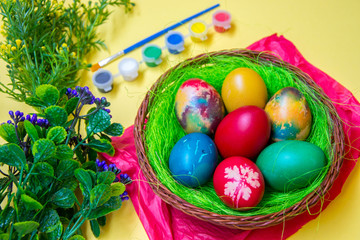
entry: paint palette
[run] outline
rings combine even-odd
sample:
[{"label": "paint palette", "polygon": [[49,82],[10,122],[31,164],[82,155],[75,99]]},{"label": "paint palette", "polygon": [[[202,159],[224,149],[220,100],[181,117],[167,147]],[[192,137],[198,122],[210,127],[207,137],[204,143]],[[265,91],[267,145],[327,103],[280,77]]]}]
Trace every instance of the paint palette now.
[{"label": "paint palette", "polygon": [[[138,77],[139,65],[144,62],[149,67],[156,67],[162,63],[162,58],[163,50],[167,49],[170,54],[178,54],[185,50],[185,38],[190,37],[193,42],[201,42],[207,40],[208,31],[210,27],[214,27],[214,30],[219,33],[223,33],[230,29],[231,25],[231,15],[228,11],[222,10],[217,10],[212,17],[212,23],[208,25],[205,21],[198,19],[194,19],[189,22],[188,28],[189,32],[188,35],[184,35],[180,32],[176,31],[168,31],[165,36],[165,46],[161,47],[155,44],[147,44],[142,47],[142,60],[138,61],[133,58],[125,58],[120,61],[118,65],[119,73],[113,76],[109,71],[103,69],[94,73],[93,80],[94,85],[100,90],[98,91],[107,92],[112,90],[111,86],[113,82],[113,78],[121,75],[125,81],[133,81]],[[108,79],[104,79],[104,75],[108,77]],[[101,84],[98,84],[100,80]]]}]

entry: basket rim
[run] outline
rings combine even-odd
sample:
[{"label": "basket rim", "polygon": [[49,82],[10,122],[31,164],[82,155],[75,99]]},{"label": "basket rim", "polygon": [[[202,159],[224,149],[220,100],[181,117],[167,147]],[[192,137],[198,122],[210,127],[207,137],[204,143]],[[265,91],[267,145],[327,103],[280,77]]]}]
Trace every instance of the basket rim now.
[{"label": "basket rim", "polygon": [[[156,194],[163,200],[170,205],[189,215],[216,225],[226,226],[224,227],[246,230],[250,230],[268,227],[282,223],[306,211],[316,205],[321,199],[330,189],[338,175],[343,162],[344,146],[344,133],[342,127],[341,121],[334,106],[321,87],[318,86],[310,76],[298,68],[269,53],[244,49],[229,49],[202,54],[186,60],[169,69],[158,78],[146,95],[140,106],[135,120],[134,131],[134,137],[136,150],[140,167],[151,187]],[[274,65],[288,68],[292,72],[297,76],[299,81],[302,81],[310,85],[322,98],[318,99],[330,109],[329,113],[332,120],[334,129],[331,141],[333,148],[333,162],[328,171],[323,181],[319,186],[300,201],[292,206],[279,212],[264,215],[246,216],[224,215],[215,213],[198,207],[182,199],[173,193],[158,180],[146,154],[147,149],[145,141],[144,129],[149,107],[151,103],[151,93],[156,92],[156,90],[173,70],[187,66],[190,64],[201,62],[208,57],[219,55],[240,56],[248,57],[259,61],[266,62],[270,61]]]}]

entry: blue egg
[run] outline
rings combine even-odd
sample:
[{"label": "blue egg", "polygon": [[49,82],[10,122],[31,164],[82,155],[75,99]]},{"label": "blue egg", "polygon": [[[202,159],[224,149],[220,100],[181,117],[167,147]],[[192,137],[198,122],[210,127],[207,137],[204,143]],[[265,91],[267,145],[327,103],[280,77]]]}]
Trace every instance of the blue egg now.
[{"label": "blue egg", "polygon": [[170,154],[169,165],[170,170],[175,180],[180,183],[188,187],[197,187],[206,183],[210,180],[217,165],[218,161],[218,155],[216,147],[211,138],[205,134],[199,133],[192,133],[185,136],[178,141],[173,148]]}]

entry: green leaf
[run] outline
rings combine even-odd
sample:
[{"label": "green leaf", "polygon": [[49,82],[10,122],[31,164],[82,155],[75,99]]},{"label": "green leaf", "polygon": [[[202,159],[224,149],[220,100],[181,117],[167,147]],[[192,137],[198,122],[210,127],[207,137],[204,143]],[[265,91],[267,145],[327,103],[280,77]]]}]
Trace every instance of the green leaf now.
[{"label": "green leaf", "polygon": [[10,237],[8,233],[3,233],[1,234],[0,235],[0,240],[9,240],[9,236]]},{"label": "green leaf", "polygon": [[118,123],[112,123],[109,127],[104,130],[104,134],[105,133],[111,136],[118,136],[122,135],[123,131],[124,130],[122,125]]},{"label": "green leaf", "polygon": [[85,191],[86,191],[89,195],[92,188],[93,183],[90,175],[86,170],[79,168],[75,170],[75,176],[77,180],[81,183]]},{"label": "green leaf", "polygon": [[8,186],[9,181],[10,182],[9,178],[5,177],[1,178],[0,179],[0,191],[1,191]]},{"label": "green leaf", "polygon": [[81,169],[82,168],[86,170],[89,170],[96,171],[96,163],[93,161],[88,161],[84,163],[81,165]]},{"label": "green leaf", "polygon": [[57,226],[60,221],[60,219],[58,213],[53,209],[45,209],[42,217],[40,220],[40,229],[39,227],[40,232],[51,232],[55,230],[58,226]]},{"label": "green leaf", "polygon": [[106,224],[106,216],[102,216],[102,217],[97,218],[97,220],[100,226],[105,226]]},{"label": "green leaf", "polygon": [[9,143],[11,144],[4,145],[0,147],[0,162],[3,163],[7,164],[7,165],[16,167],[20,170],[21,167],[24,167],[25,170],[27,170],[26,158],[24,153],[22,149],[17,145],[13,143]]},{"label": "green leaf", "polygon": [[73,191],[74,192],[78,186],[78,181],[74,178],[70,178],[72,179],[68,179],[62,183],[62,187],[67,188]]},{"label": "green leaf", "polygon": [[54,156],[56,147],[53,141],[46,139],[38,139],[34,144],[32,149],[32,153],[34,157],[34,162],[36,162],[42,160],[42,161]]},{"label": "green leaf", "polygon": [[88,172],[91,177],[93,183],[95,184],[97,179],[96,176],[96,172],[90,169],[85,170]]},{"label": "green leaf", "polygon": [[86,155],[83,154],[83,152],[79,146],[75,151],[75,154],[78,160],[82,163],[84,163],[86,160]]},{"label": "green leaf", "polygon": [[122,202],[120,196],[116,197],[112,197],[104,204],[102,206],[95,209],[91,211],[88,217],[88,220],[99,218],[108,214],[121,208]]},{"label": "green leaf", "polygon": [[15,127],[14,125],[7,123],[3,123],[5,124],[0,125],[0,136],[6,141],[10,143],[19,143],[19,141],[16,134]]},{"label": "green leaf", "polygon": [[26,131],[24,126],[24,122],[19,122],[17,125],[17,131],[19,135],[20,140],[21,139],[25,139],[24,138],[26,135]]},{"label": "green leaf", "polygon": [[89,134],[91,133],[95,134],[103,131],[109,127],[111,123],[111,119],[109,114],[104,110],[101,109],[91,116],[90,114],[89,120],[89,124],[87,127],[87,131]]},{"label": "green leaf", "polygon": [[56,144],[62,143],[66,138],[67,137],[67,133],[65,129],[63,127],[57,126],[52,128],[48,131],[46,138],[53,141]]},{"label": "green leaf", "polygon": [[55,205],[62,208],[70,208],[74,205],[76,197],[75,196],[74,192],[69,189],[65,188],[62,188],[54,194],[53,194],[51,198],[51,202]]},{"label": "green leaf", "polygon": [[45,116],[46,118],[49,122],[51,126],[60,126],[64,125],[67,121],[68,115],[66,111],[62,108],[58,106],[51,106],[45,109]]},{"label": "green leaf", "polygon": [[63,225],[59,220],[59,222],[55,230],[48,233],[47,234],[48,240],[56,240],[61,239],[61,236],[63,232]]},{"label": "green leaf", "polygon": [[68,240],[85,240],[85,238],[83,236],[79,235],[75,235],[73,236]]},{"label": "green leaf", "polygon": [[21,149],[18,145],[11,143],[7,145],[7,146],[10,152],[10,155],[7,155],[12,158],[27,170],[26,157],[24,152],[22,148]]},{"label": "green leaf", "polygon": [[22,202],[23,202],[26,209],[26,210],[30,211],[35,210],[41,210],[43,207],[43,205],[36,200],[29,196],[25,194],[22,194],[21,197]]},{"label": "green leaf", "polygon": [[36,96],[44,102],[47,103],[48,106],[53,105],[55,105],[59,99],[60,94],[56,87],[52,86],[54,85],[46,84],[42,84],[36,88]]},{"label": "green leaf", "polygon": [[15,230],[18,232],[19,236],[22,236],[32,232],[38,228],[39,227],[39,223],[34,221],[26,221],[22,222],[18,222],[13,225]]},{"label": "green leaf", "polygon": [[54,177],[54,171],[53,167],[49,164],[45,162],[39,162],[41,163],[36,163],[34,168],[33,175],[35,177],[40,181],[41,185],[45,186],[45,187],[47,186],[53,181]]},{"label": "green leaf", "polygon": [[24,122],[24,126],[27,133],[33,142],[37,141],[39,138],[38,132],[37,131],[33,124],[30,121],[26,120]]},{"label": "green leaf", "polygon": [[110,171],[105,171],[103,172],[97,172],[96,174],[97,180],[97,184],[106,184],[110,185],[114,181],[116,176],[114,175],[116,174]]},{"label": "green leaf", "polygon": [[110,141],[108,142],[112,142],[111,138],[107,135],[102,133],[100,133],[100,139],[104,139]]},{"label": "green leaf", "polygon": [[98,238],[100,235],[100,227],[97,221],[98,220],[93,219],[95,220],[90,220],[90,223],[91,229],[95,237]]},{"label": "green leaf", "polygon": [[98,156],[98,153],[94,150],[89,148],[88,153],[88,160],[91,162],[95,162]]},{"label": "green leaf", "polygon": [[56,174],[58,178],[59,179],[63,179],[71,177],[74,175],[74,172],[80,165],[78,161],[67,159],[63,159],[65,160],[60,160],[60,162],[57,168],[56,169]]},{"label": "green leaf", "polygon": [[35,107],[44,108],[48,106],[47,103],[46,103],[40,99],[35,97],[28,97],[25,99],[25,103],[31,106]]},{"label": "green leaf", "polygon": [[114,154],[115,150],[111,143],[107,140],[103,139],[98,139],[100,140],[94,139],[96,140],[92,140],[87,144],[86,145],[92,149],[98,152],[102,152],[109,153],[111,155],[110,153]]},{"label": "green leaf", "polygon": [[58,160],[56,158],[53,157],[49,158],[46,160],[44,161],[49,164],[55,169],[56,168],[58,164]]},{"label": "green leaf", "polygon": [[100,207],[101,206],[110,199],[111,195],[111,188],[109,185],[103,184],[98,184],[100,185],[96,185],[91,191],[90,196],[90,202],[92,206],[92,208]]},{"label": "green leaf", "polygon": [[75,97],[70,99],[66,102],[65,107],[65,109],[68,114],[71,114],[75,109],[79,101],[79,98],[77,97]]},{"label": "green leaf", "polygon": [[57,148],[56,149],[55,158],[60,159],[58,160],[65,159],[72,159],[74,154],[73,150],[67,145],[59,145],[55,147]]},{"label": "green leaf", "polygon": [[14,211],[13,207],[8,207],[1,211],[0,216],[0,229],[4,228],[10,226],[8,225],[12,222],[14,215],[15,217],[15,209]]},{"label": "green leaf", "polygon": [[123,183],[119,182],[112,184],[111,187],[111,195],[114,196],[119,196],[125,192],[126,188],[126,187]]}]

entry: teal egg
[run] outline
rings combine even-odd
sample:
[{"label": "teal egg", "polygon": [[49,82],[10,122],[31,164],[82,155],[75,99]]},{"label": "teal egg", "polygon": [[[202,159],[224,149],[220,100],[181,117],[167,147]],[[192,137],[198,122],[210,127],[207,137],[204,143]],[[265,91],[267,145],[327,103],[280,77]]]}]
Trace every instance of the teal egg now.
[{"label": "teal egg", "polygon": [[294,140],[287,140],[285,141],[277,142],[270,145],[261,152],[256,161],[256,164],[262,173],[267,184],[274,189],[278,191],[285,192],[305,187],[312,183],[326,165],[326,157],[322,150],[317,146],[309,142]]}]

